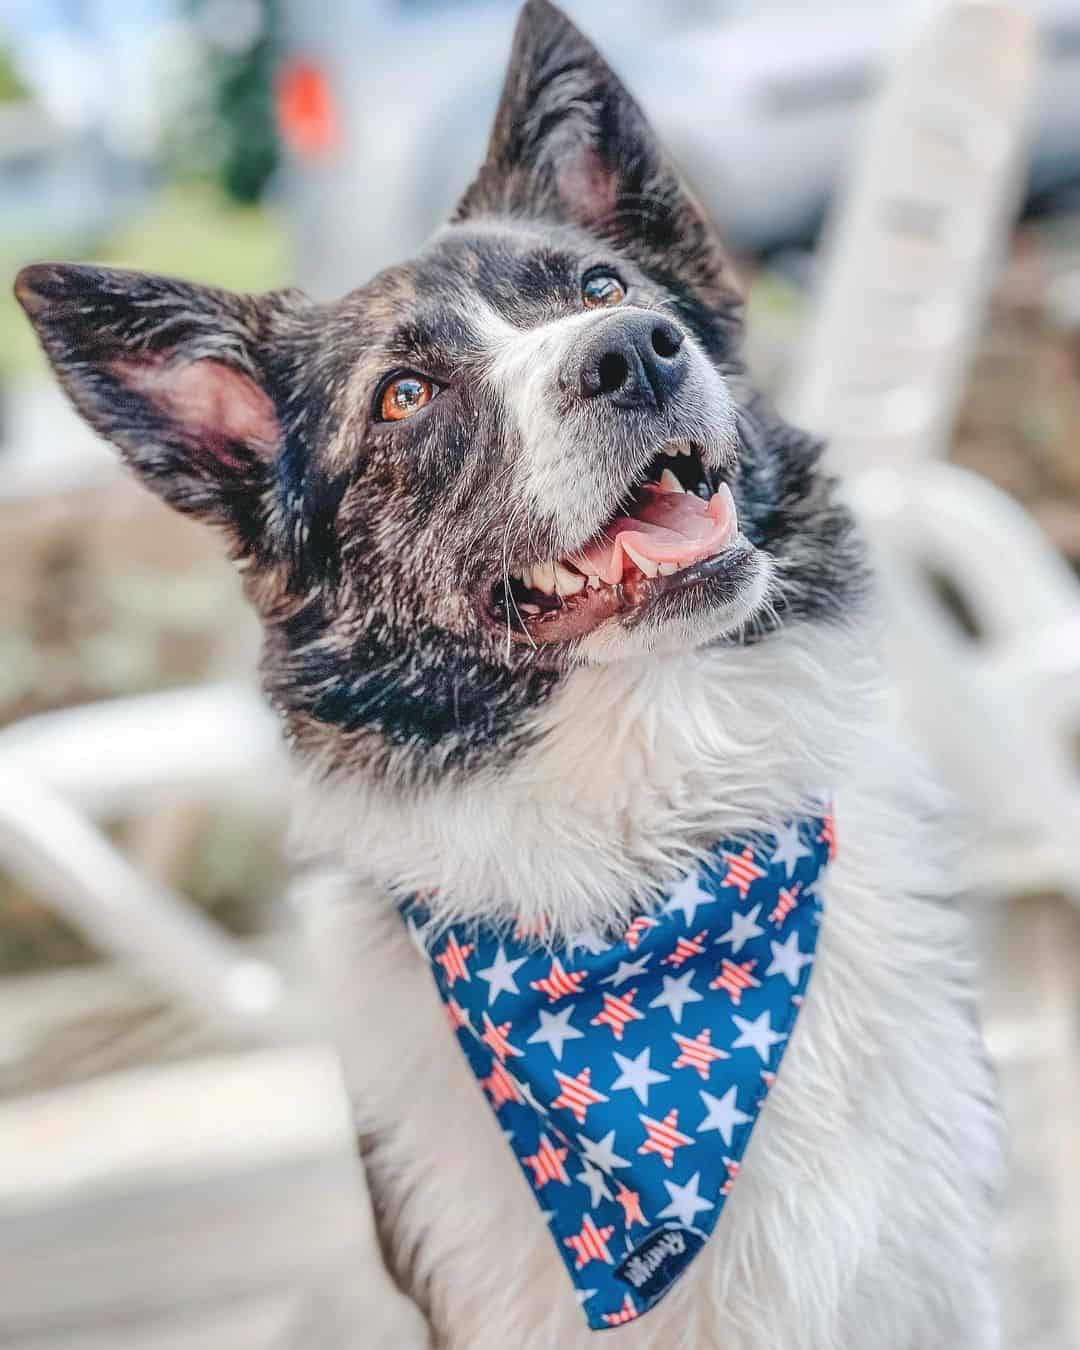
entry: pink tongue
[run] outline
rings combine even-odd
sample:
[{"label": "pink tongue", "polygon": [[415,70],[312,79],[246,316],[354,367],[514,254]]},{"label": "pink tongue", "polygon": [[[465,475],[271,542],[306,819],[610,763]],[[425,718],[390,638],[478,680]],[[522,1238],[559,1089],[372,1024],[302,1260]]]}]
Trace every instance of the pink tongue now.
[{"label": "pink tongue", "polygon": [[603,530],[601,538],[569,561],[586,575],[595,575],[608,584],[616,584],[622,579],[625,557],[624,544],[649,561],[682,567],[714,555],[726,545],[734,531],[734,517],[729,496],[725,492],[717,493],[707,502],[692,493],[669,492],[651,484],[645,484],[632,508],[634,515],[616,518]]}]

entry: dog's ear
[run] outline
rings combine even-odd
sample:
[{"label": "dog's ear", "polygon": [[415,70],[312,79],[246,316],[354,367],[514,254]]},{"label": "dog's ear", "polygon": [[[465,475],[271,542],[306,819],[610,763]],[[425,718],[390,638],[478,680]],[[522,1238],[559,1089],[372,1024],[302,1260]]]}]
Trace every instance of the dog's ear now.
[{"label": "dog's ear", "polygon": [[494,214],[537,216],[580,225],[618,245],[622,250],[704,292],[703,298],[719,308],[735,299],[734,281],[715,229],[659,144],[638,105],[588,39],[549,0],[528,0],[519,17],[508,70],[485,160],[458,207],[456,220]]},{"label": "dog's ear", "polygon": [[63,387],[79,412],[100,434],[114,442],[147,485],[177,509],[227,528],[242,549],[258,541],[274,464],[283,441],[275,400],[261,359],[267,322],[281,302],[279,296],[249,297],[160,277],[101,267],[41,264],[23,268],[14,288]]}]

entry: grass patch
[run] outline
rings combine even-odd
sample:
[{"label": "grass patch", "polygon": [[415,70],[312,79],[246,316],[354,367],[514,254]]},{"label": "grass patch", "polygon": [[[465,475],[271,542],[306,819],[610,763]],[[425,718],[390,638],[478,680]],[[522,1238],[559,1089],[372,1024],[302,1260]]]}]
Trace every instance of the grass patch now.
[{"label": "grass patch", "polygon": [[171,186],[152,200],[110,237],[88,242],[78,250],[50,248],[48,241],[21,241],[3,245],[0,255],[0,381],[44,371],[45,365],[29,326],[11,293],[10,284],[19,267],[26,262],[47,259],[67,261],[89,260],[176,275],[241,291],[260,291],[284,284],[288,275],[288,248],[284,224],[267,208],[237,206],[209,185]]}]

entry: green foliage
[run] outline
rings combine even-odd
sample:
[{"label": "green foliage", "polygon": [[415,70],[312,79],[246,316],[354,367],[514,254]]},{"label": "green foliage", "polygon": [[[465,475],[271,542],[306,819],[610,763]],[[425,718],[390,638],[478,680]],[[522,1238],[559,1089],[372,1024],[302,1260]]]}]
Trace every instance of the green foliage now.
[{"label": "green foliage", "polygon": [[[258,202],[278,165],[279,151],[273,108],[273,80],[279,53],[280,17],[278,0],[260,0],[263,20],[256,42],[240,53],[208,47],[208,104],[199,135],[204,135],[203,158],[208,150],[212,171],[233,201],[247,204]],[[196,15],[205,0],[193,0]]]},{"label": "green foliage", "polygon": [[17,72],[12,55],[7,48],[0,46],[0,103],[20,101],[28,97],[28,92]]}]

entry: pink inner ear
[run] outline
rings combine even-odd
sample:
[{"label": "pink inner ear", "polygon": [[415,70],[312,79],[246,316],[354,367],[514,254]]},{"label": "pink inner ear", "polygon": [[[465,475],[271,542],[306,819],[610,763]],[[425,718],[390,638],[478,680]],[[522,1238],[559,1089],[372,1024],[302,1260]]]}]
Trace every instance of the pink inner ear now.
[{"label": "pink inner ear", "polygon": [[238,443],[247,446],[257,457],[269,460],[278,449],[280,430],[271,398],[252,378],[214,359],[203,359],[185,364],[170,362],[166,356],[154,355],[136,360],[124,358],[110,362],[110,369],[123,385],[142,396],[174,422],[182,435],[228,466],[240,470],[244,464],[229,447]]},{"label": "pink inner ear", "polygon": [[614,213],[618,197],[618,186],[616,174],[604,165],[596,151],[590,146],[581,146],[573,151],[560,165],[557,174],[557,184],[559,195],[566,208],[574,218],[584,223],[594,224],[604,221]]}]

